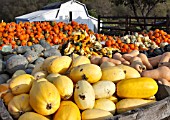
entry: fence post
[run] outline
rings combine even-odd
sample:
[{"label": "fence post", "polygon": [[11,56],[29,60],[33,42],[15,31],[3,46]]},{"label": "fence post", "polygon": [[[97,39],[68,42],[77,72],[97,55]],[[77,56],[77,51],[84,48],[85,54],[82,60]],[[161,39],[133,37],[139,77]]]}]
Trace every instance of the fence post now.
[{"label": "fence post", "polygon": [[125,30],[126,28],[125,32],[128,33],[129,27],[129,23],[128,14],[125,19],[126,21],[126,22],[125,28],[126,26]]},{"label": "fence post", "polygon": [[100,34],[100,15],[98,15],[98,34]]},{"label": "fence post", "polygon": [[166,30],[168,34],[170,32],[169,29],[169,15],[167,15],[166,18]]}]

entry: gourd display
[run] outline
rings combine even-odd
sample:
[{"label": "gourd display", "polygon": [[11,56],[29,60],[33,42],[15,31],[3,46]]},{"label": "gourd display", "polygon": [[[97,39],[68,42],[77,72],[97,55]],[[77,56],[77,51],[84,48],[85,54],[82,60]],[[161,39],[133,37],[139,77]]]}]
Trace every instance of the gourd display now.
[{"label": "gourd display", "polygon": [[[151,104],[155,104],[157,99],[155,96],[159,90],[157,82],[165,85],[170,86],[170,62],[170,46],[166,43],[170,43],[170,35],[165,35],[163,31],[157,30],[144,35],[139,33],[134,35],[116,36],[109,36],[102,34],[93,33],[86,25],[73,21],[68,24],[61,22],[27,22],[18,24],[14,23],[10,23],[3,26],[2,27],[0,22],[0,28],[4,29],[10,25],[14,27],[15,31],[13,37],[7,29],[5,33],[13,38],[8,39],[8,35],[3,35],[4,31],[0,31],[0,35],[2,34],[2,40],[0,36],[0,48],[1,50],[0,55],[0,97],[7,107],[10,114],[15,118],[21,120],[36,120],[40,119],[45,120],[67,120],[65,119],[72,120],[95,120],[112,119],[115,115]],[[18,35],[17,26],[19,26],[27,32],[29,32],[28,27],[32,31],[31,35],[23,35]],[[157,34],[163,36],[161,42],[154,38]],[[8,40],[13,40],[9,44]]]}]

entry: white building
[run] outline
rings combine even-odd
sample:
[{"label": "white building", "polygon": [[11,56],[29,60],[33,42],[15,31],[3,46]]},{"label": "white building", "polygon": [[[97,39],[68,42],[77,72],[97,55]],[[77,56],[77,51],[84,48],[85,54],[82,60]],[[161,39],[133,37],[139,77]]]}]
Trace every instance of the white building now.
[{"label": "white building", "polygon": [[74,0],[71,0],[67,2],[58,2],[45,6],[42,10],[36,11],[31,13],[16,17],[15,19],[17,23],[21,21],[31,21],[29,22],[36,21],[57,21],[57,22],[61,21],[65,22],[69,22],[69,20],[73,20],[78,22],[80,24],[87,24],[89,28],[95,32],[97,32],[98,21],[97,19],[93,17],[88,14],[88,11],[85,5],[85,4],[82,3],[78,1]]}]

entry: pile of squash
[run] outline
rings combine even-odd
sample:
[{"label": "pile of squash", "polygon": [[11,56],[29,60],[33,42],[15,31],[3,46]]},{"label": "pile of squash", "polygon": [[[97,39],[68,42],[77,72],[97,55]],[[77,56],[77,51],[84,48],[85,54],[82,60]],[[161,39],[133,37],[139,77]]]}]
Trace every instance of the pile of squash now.
[{"label": "pile of squash", "polygon": [[73,21],[69,23],[59,22],[26,22],[22,23],[22,22],[18,23],[18,24],[14,22],[8,23],[2,21],[0,24],[0,51],[4,45],[11,45],[13,49],[19,46],[31,46],[34,44],[39,44],[42,39],[48,42],[51,46],[56,45],[63,45],[63,49],[67,49],[63,52],[65,56],[66,55],[70,55],[72,52],[77,53],[81,55],[86,55],[86,56],[95,54],[104,55],[106,51],[110,53],[111,52],[118,51],[124,53],[128,52],[128,53],[134,50],[140,50],[138,51],[153,49],[160,47],[164,47],[166,45],[170,43],[170,35],[168,34],[162,30],[157,29],[154,31],[148,31],[150,32],[144,34],[140,33],[134,33],[134,35],[126,35],[122,37],[116,36],[112,36],[95,33],[88,28],[87,24],[78,24],[77,22]]},{"label": "pile of squash", "polygon": [[[17,70],[8,81],[9,82],[0,85],[0,96],[3,100],[9,112],[15,119],[22,120],[51,120],[64,120],[68,119],[73,120],[96,120],[111,119],[115,115],[121,113],[146,105],[156,102],[155,95],[158,90],[158,86],[156,81],[150,77],[141,76],[140,72],[131,66],[123,64],[121,65],[122,61],[118,63],[119,60],[113,59],[112,58],[112,62],[104,61],[102,57],[98,61],[101,63],[93,63],[97,61],[96,56],[95,57],[96,60],[92,59],[91,60],[85,56],[80,56],[76,54],[71,55],[73,56],[52,56],[47,58],[42,62],[36,65],[31,74],[27,74],[24,70]],[[117,64],[113,64],[116,60]]]}]

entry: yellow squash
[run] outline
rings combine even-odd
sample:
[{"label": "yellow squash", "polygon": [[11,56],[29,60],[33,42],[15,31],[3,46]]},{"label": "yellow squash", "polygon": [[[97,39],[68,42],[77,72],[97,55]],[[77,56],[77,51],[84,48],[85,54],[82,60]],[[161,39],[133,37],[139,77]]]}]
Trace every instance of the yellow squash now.
[{"label": "yellow squash", "polygon": [[13,99],[9,102],[8,106],[8,110],[11,115],[15,118],[17,118],[24,113],[27,112],[31,111],[32,109],[29,103],[29,95],[27,94],[21,94],[19,95],[18,95],[12,98]]},{"label": "yellow squash", "polygon": [[112,67],[107,67],[102,69],[102,75],[101,80],[108,80],[113,82],[117,82],[123,79],[125,79],[125,72],[120,68],[116,66],[110,66]]},{"label": "yellow squash", "polygon": [[31,75],[34,75],[36,72],[43,71],[43,65],[44,67],[43,62],[39,62],[41,63],[36,64],[34,68],[31,73]]},{"label": "yellow squash", "polygon": [[71,64],[72,60],[70,57],[66,56],[60,56],[62,57],[58,57],[53,60],[49,65],[48,70],[49,73],[54,73],[65,74],[66,72],[69,68]]},{"label": "yellow squash", "polygon": [[24,113],[24,114],[20,116],[18,120],[51,120],[49,119],[44,116],[34,112],[28,112]]},{"label": "yellow squash", "polygon": [[85,80],[89,82],[90,83],[94,83],[100,80],[102,75],[101,68],[98,66],[94,64],[84,64],[77,66],[72,69],[70,73],[70,77],[75,83],[80,80]]},{"label": "yellow squash", "polygon": [[56,87],[51,83],[47,81],[41,81],[39,82],[35,82],[30,91],[30,104],[35,111],[40,114],[45,115],[50,115],[57,111],[58,107],[59,109],[60,101],[60,96],[58,91]]},{"label": "yellow squash", "polygon": [[75,58],[73,58],[73,61],[70,68],[71,69],[79,65],[91,63],[89,59],[85,56],[79,56]]},{"label": "yellow squash", "polygon": [[96,99],[103,98],[108,98],[112,96],[115,92],[116,88],[115,84],[111,81],[99,81],[97,82],[92,85],[95,93],[95,97]]},{"label": "yellow squash", "polygon": [[90,83],[84,80],[81,80],[77,82],[75,86],[74,96],[74,100],[77,105],[79,108],[79,109],[83,110],[88,109],[92,109],[94,107],[95,101],[95,94],[93,88]]},{"label": "yellow squash", "polygon": [[13,78],[12,79],[9,84],[9,86],[13,94],[17,94],[28,93],[30,91],[33,81],[35,80],[33,76],[28,74],[24,74],[17,76]]},{"label": "yellow squash", "polygon": [[109,112],[105,110],[97,109],[87,109],[89,110],[84,110],[82,113],[82,120],[111,120],[113,117],[113,115]]},{"label": "yellow squash", "polygon": [[100,109],[105,110],[111,112],[114,116],[116,109],[115,103],[108,99],[99,99],[95,101],[94,109],[95,108],[96,109]]},{"label": "yellow squash", "polygon": [[52,83],[53,83],[59,92],[60,95],[62,99],[66,100],[70,98],[72,96],[73,92],[73,83],[71,79],[66,76],[62,75],[60,76],[59,76],[55,79],[54,79]]},{"label": "yellow squash", "polygon": [[132,78],[137,78],[141,77],[141,76],[137,70],[132,67],[125,65],[121,64],[116,66],[120,68],[125,72],[125,79]]},{"label": "yellow squash", "polygon": [[125,112],[129,110],[133,110],[133,109],[141,107],[155,102],[155,100],[151,100],[137,99],[123,99],[118,102],[116,104],[117,113],[121,113]]},{"label": "yellow squash", "polygon": [[80,111],[76,104],[71,101],[62,101],[59,108],[55,114],[53,120],[81,120],[81,116]]},{"label": "yellow squash", "polygon": [[158,89],[158,86],[155,80],[151,78],[145,77],[140,77],[142,78],[137,78],[125,79],[117,83],[117,95],[122,98],[148,98],[153,96],[157,93]]},{"label": "yellow squash", "polygon": [[60,56],[51,56],[47,58],[46,58],[43,63],[43,70],[47,71],[48,70],[48,66],[51,64],[48,64],[56,58]]},{"label": "yellow squash", "polygon": [[51,82],[57,78],[57,77],[61,75],[57,73],[53,73],[49,74],[46,78],[49,82]]}]

